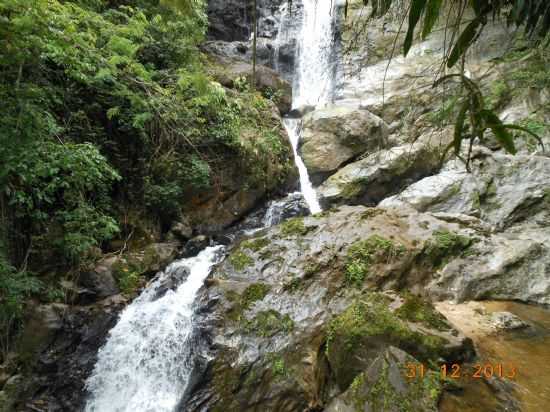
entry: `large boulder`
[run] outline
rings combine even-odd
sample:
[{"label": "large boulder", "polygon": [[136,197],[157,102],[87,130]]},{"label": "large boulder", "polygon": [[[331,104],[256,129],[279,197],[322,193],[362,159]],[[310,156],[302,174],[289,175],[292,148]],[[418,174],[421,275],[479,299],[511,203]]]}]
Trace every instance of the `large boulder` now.
[{"label": "large boulder", "polygon": [[479,217],[499,231],[523,222],[531,222],[536,225],[548,225],[550,218],[548,207],[550,188],[550,158],[542,156],[528,155],[518,155],[514,156],[501,153],[494,153],[487,149],[479,146],[473,149],[472,171],[468,174],[463,163],[459,161],[448,162],[439,174],[425,178],[409,186],[399,194],[386,199],[379,204],[385,207],[412,207],[419,211],[458,213]]},{"label": "large boulder", "polygon": [[330,174],[334,172],[342,165],[360,155],[386,148],[387,144],[388,128],[384,121],[377,116],[365,110],[355,109],[344,107],[331,107],[317,110],[306,115],[303,121],[303,130],[300,145],[300,151],[313,183],[319,183]]},{"label": "large boulder", "polygon": [[333,205],[346,204],[356,204],[375,205],[386,197],[395,194],[408,185],[439,170],[441,163],[441,155],[449,140],[449,134],[444,130],[442,133],[423,136],[413,143],[394,147],[390,149],[378,151],[365,158],[349,164],[331,176],[319,187],[318,192],[321,204],[326,207]]},{"label": "large boulder", "polygon": [[[308,217],[291,219],[234,245],[228,256],[215,270],[198,296],[200,333],[197,337],[197,349],[203,366],[180,410],[191,411],[225,409],[231,411],[264,411],[323,410],[331,404],[334,398],[357,386],[362,374],[370,369],[369,379],[378,377],[376,365],[388,357],[387,348],[393,346],[428,365],[432,362],[461,362],[473,356],[471,341],[455,331],[428,301],[405,290],[421,291],[442,262],[462,253],[469,243],[468,237],[476,232],[414,211],[387,211],[383,209],[345,206],[338,210]],[[390,362],[392,371],[398,370],[403,354]],[[439,230],[447,242],[441,245],[433,233]],[[396,383],[398,394],[408,390]],[[365,398],[361,404],[361,411],[369,403]],[[380,292],[392,288],[397,292]],[[431,402],[437,402],[437,392]]]}]

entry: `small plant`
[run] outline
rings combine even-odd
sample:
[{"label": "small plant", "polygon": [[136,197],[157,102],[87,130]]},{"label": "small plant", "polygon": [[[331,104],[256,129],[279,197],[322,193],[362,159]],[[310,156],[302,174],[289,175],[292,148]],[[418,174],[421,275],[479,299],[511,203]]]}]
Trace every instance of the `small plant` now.
[{"label": "small plant", "polygon": [[229,258],[229,260],[233,267],[238,271],[242,271],[247,267],[253,264],[253,259],[241,250],[239,249],[238,249],[232,253]]},{"label": "small plant", "polygon": [[361,286],[369,273],[370,266],[375,263],[383,260],[388,261],[404,253],[405,249],[403,245],[395,245],[392,241],[377,235],[374,235],[363,241],[359,241],[352,244],[348,250],[347,257],[347,262],[345,268],[345,277],[347,283],[358,287]]},{"label": "small plant", "polygon": [[255,252],[259,251],[265,247],[270,244],[270,240],[266,237],[246,241],[241,244],[242,248],[251,250]]},{"label": "small plant", "polygon": [[240,300],[241,302],[241,306],[242,310],[248,309],[254,302],[262,300],[267,295],[271,288],[269,285],[262,283],[256,283],[247,287],[243,293]]},{"label": "small plant", "polygon": [[302,236],[308,233],[310,229],[304,225],[303,218],[293,218],[288,220],[281,224],[281,233],[285,236]]}]

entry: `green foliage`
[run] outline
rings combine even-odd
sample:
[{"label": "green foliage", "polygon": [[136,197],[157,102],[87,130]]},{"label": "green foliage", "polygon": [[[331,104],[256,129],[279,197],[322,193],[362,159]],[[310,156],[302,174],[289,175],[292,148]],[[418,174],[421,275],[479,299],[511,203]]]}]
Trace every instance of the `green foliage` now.
[{"label": "green foliage", "polygon": [[253,259],[240,249],[236,249],[229,257],[229,260],[233,267],[238,271],[243,271],[247,267],[253,264]]},{"label": "green foliage", "polygon": [[365,240],[356,242],[349,247],[347,254],[347,262],[345,268],[345,278],[347,283],[357,287],[361,286],[369,273],[370,268],[373,263],[384,261],[388,262],[405,252],[405,248],[401,245],[396,245],[391,241],[378,235],[374,235]]},{"label": "green foliage", "polygon": [[271,310],[262,311],[256,314],[256,316],[251,320],[245,321],[244,328],[248,333],[252,333],[265,338],[269,338],[279,333],[290,333],[294,327],[294,323],[288,314],[284,316],[275,310],[269,309]]},{"label": "green foliage", "polygon": [[448,260],[451,257],[459,255],[465,252],[473,243],[473,239],[447,230],[438,230],[433,233],[432,239],[427,242],[424,249],[424,254],[430,261],[433,266],[438,267],[444,265]]},{"label": "green foliage", "polygon": [[19,323],[23,314],[25,300],[31,295],[42,291],[43,287],[43,283],[36,277],[25,271],[19,271],[12,267],[5,256],[3,244],[0,243],[0,332],[3,337],[0,343],[0,359],[5,361],[4,356],[8,349],[7,346],[11,335]]},{"label": "green foliage", "polygon": [[[14,166],[10,174],[11,178],[4,190],[10,206],[15,209],[15,216],[31,236],[31,240],[37,245],[50,242],[59,249],[64,257],[71,261],[76,261],[93,246],[99,245],[102,241],[111,239],[119,230],[115,221],[108,213],[110,206],[109,192],[113,183],[121,178],[92,144],[55,143],[46,141],[40,143]],[[55,224],[63,233],[52,240],[49,232]]]},{"label": "green foliage", "polygon": [[280,224],[281,233],[285,236],[302,236],[308,233],[310,229],[304,225],[303,218],[292,218]]},{"label": "green foliage", "polygon": [[[471,150],[474,140],[478,139],[483,142],[487,130],[491,130],[494,136],[501,146],[509,153],[514,154],[517,152],[514,141],[514,137],[510,130],[518,130],[528,134],[535,138],[544,150],[544,146],[540,137],[528,129],[518,125],[512,124],[504,124],[493,110],[487,108],[485,102],[484,97],[480,88],[475,82],[462,73],[443,76],[434,83],[434,87],[457,78],[461,81],[463,93],[461,99],[458,103],[459,108],[454,127],[454,135],[453,140],[448,146],[444,152],[442,158],[443,160],[451,148],[454,149],[454,154],[465,163],[468,171],[471,159]],[[462,142],[469,139],[469,148],[465,160],[461,154]]]}]

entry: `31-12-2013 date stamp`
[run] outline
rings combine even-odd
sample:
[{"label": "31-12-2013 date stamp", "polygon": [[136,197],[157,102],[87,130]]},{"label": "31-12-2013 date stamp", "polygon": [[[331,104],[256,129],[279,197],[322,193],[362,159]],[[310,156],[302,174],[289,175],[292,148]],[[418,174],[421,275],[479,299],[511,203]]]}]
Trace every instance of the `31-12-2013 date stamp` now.
[{"label": "31-12-2013 date stamp", "polygon": [[[442,364],[439,368],[439,372],[442,378],[460,379],[465,378],[479,379],[495,377],[509,379],[515,379],[518,372],[516,367],[513,364],[489,363],[471,365],[449,364]],[[404,374],[407,379],[423,378],[429,369],[423,363],[406,363],[404,370]]]}]

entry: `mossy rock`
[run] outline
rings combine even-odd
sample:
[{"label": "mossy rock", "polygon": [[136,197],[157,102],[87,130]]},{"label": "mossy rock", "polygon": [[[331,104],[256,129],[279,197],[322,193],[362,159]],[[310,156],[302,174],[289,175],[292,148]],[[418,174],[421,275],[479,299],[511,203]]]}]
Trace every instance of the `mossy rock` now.
[{"label": "mossy rock", "polygon": [[[327,408],[327,412],[335,412],[339,410],[362,412],[366,410],[373,411],[398,411],[402,412],[425,411],[437,411],[438,401],[443,389],[443,384],[438,372],[427,370],[423,377],[407,379],[403,372],[409,364],[418,365],[418,361],[404,352],[394,347],[390,347],[377,357],[366,370],[355,377],[347,391]],[[342,407],[342,403],[347,407]]]},{"label": "mossy rock", "polygon": [[369,274],[371,266],[378,262],[384,262],[389,263],[404,253],[407,249],[402,245],[396,244],[390,240],[377,235],[373,235],[367,239],[353,243],[348,249],[347,258],[345,269],[345,277],[347,284],[360,287]]},{"label": "mossy rock", "polygon": [[229,260],[232,266],[238,271],[242,271],[249,266],[253,264],[253,259],[249,256],[240,248],[233,251],[230,256]]},{"label": "mossy rock", "polygon": [[409,293],[404,294],[404,303],[394,312],[400,319],[417,323],[420,323],[430,328],[443,331],[447,331],[451,329],[451,327],[446,318],[434,308],[432,303]]},{"label": "mossy rock", "polygon": [[433,267],[439,267],[443,266],[453,257],[459,256],[465,252],[474,243],[474,239],[446,230],[438,230],[433,233],[432,237],[425,245],[423,253],[424,258],[428,259]]},{"label": "mossy rock", "polygon": [[297,236],[302,236],[306,235],[309,231],[313,229],[312,227],[307,227],[304,223],[304,218],[293,218],[288,220],[284,222],[280,225],[281,234],[286,237]]},{"label": "mossy rock", "polygon": [[287,315],[283,315],[273,309],[259,312],[250,320],[245,320],[243,326],[245,331],[265,338],[269,338],[279,333],[290,333],[294,328],[294,322],[287,313]]},{"label": "mossy rock", "polygon": [[449,342],[444,338],[426,333],[421,333],[413,329],[395,313],[390,310],[389,306],[392,302],[391,298],[379,293],[364,294],[359,298],[342,313],[331,321],[328,328],[326,354],[338,385],[343,390],[347,388],[353,380],[377,353],[387,346],[392,345],[409,352],[424,362],[436,361],[446,353],[445,345]]}]

